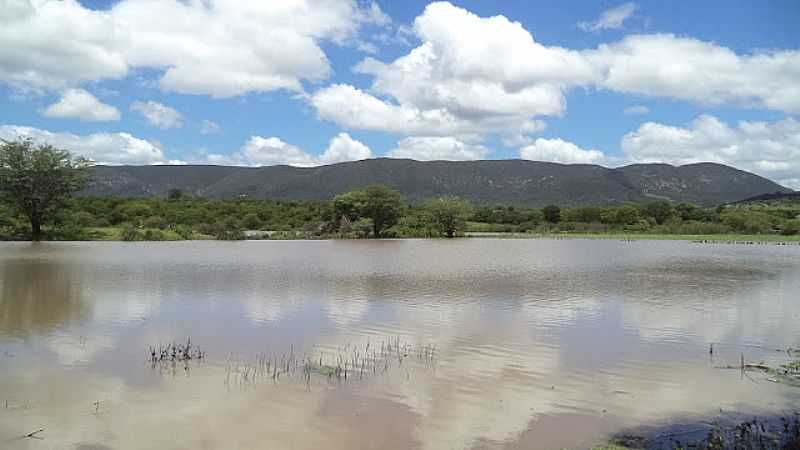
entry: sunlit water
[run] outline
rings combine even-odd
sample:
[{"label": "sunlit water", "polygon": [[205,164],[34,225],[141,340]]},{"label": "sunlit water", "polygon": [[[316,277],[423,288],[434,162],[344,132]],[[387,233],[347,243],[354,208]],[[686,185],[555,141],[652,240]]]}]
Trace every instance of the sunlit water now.
[{"label": "sunlit water", "polygon": [[[338,449],[587,448],[621,429],[737,410],[764,415],[798,407],[800,389],[722,368],[746,360],[779,364],[789,357],[777,349],[800,348],[800,251],[799,247],[585,240],[410,240],[402,241],[350,241],[0,244],[0,447],[11,449]],[[407,346],[402,363],[393,355],[365,374],[351,368],[347,381],[315,371],[308,380],[298,371],[280,376],[241,374],[262,359],[291,354],[304,361],[325,358],[324,366],[340,355],[399,341]],[[152,366],[147,348],[189,338],[207,352],[205,360]],[[435,357],[419,357],[418,350],[435,346]],[[43,428],[32,438],[22,436]]]}]

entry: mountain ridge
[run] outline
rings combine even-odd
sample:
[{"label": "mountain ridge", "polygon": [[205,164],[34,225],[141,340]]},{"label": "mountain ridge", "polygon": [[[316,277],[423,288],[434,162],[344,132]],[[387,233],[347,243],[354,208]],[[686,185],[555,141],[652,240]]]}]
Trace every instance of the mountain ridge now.
[{"label": "mountain ridge", "polygon": [[700,163],[678,166],[660,163],[636,164],[614,168],[590,164],[574,164],[521,160],[439,161],[420,161],[408,159],[376,158],[314,167],[274,166],[252,167],[205,165],[95,166],[93,180],[81,195],[136,197],[165,196],[170,189],[180,189],[192,195],[211,198],[263,198],[293,200],[327,200],[340,193],[362,186],[376,183],[385,184],[399,191],[410,200],[415,201],[442,195],[456,195],[480,204],[502,204],[526,206],[540,206],[550,203],[567,205],[588,204],[607,204],[660,198],[706,205],[712,205],[775,192],[786,193],[793,191],[763,177],[725,165],[714,163]]}]

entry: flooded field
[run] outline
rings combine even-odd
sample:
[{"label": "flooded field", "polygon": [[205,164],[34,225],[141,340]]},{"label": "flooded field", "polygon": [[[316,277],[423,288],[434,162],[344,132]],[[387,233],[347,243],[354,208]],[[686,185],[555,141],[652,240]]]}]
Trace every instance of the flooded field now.
[{"label": "flooded field", "polygon": [[326,241],[0,244],[0,447],[10,449],[355,449],[591,448],[621,429],[705,420],[728,410],[767,415],[791,411],[800,404],[800,388],[771,380],[769,374],[741,374],[740,360],[777,366],[797,357],[784,350],[800,347],[800,248],[793,246],[757,246],[648,241],[634,242],[586,240],[490,240]]}]

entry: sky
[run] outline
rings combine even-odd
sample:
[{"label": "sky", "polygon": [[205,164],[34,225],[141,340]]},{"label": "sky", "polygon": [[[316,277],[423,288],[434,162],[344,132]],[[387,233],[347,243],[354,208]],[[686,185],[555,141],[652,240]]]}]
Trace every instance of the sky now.
[{"label": "sky", "polygon": [[0,139],[27,137],[71,150],[101,164],[196,164],[313,166],[378,157],[432,160],[520,159],[616,166],[654,161],[677,165],[706,161],[725,163],[766,177],[800,190],[800,2],[795,0],[674,2],[652,1],[460,1],[270,0],[246,2],[235,0],[0,0]]}]

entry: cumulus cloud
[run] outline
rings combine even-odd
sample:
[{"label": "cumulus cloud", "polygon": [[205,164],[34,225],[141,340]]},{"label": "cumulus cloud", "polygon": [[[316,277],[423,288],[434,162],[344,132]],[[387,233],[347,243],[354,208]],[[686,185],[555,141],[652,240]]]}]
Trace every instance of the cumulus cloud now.
[{"label": "cumulus cloud", "polygon": [[105,104],[100,101],[92,94],[82,89],[66,89],[59,101],[47,107],[42,113],[45,117],[56,118],[75,118],[84,121],[118,121],[120,117],[120,113],[118,109],[110,105]]},{"label": "cumulus cloud", "polygon": [[330,164],[338,162],[360,160],[367,159],[372,157],[372,153],[369,147],[359,141],[355,140],[347,133],[343,132],[331,139],[328,147],[319,158],[319,162],[323,164]]},{"label": "cumulus cloud", "polygon": [[99,133],[84,135],[78,135],[70,133],[58,133],[32,127],[9,125],[0,125],[0,139],[11,140],[19,138],[30,138],[39,143],[46,143],[56,147],[63,148],[100,164],[113,165],[125,164],[142,165],[178,162],[168,160],[157,143],[137,138],[127,133]]},{"label": "cumulus cloud", "polygon": [[385,25],[389,19],[374,2],[362,8],[355,0],[291,0],[276,2],[145,0],[122,0],[107,10],[91,10],[75,0],[54,1],[12,0],[0,10],[0,80],[22,88],[49,89],[66,87],[83,81],[125,77],[132,68],[151,68],[162,72],[158,84],[164,89],[185,93],[227,97],[254,91],[268,91],[280,89],[302,92],[301,80],[317,81],[326,78],[330,72],[329,62],[320,45],[324,40],[343,44],[355,38],[360,26],[366,23]]},{"label": "cumulus cloud", "polygon": [[465,143],[453,137],[409,137],[398,142],[398,146],[389,152],[388,156],[395,158],[408,158],[422,161],[439,160],[446,160],[459,161],[484,159],[489,153],[489,149],[481,145]]},{"label": "cumulus cloud", "polygon": [[[320,118],[350,128],[375,130],[412,135],[464,137],[489,134],[506,136],[523,135],[542,129],[541,118],[564,115],[566,108],[565,92],[576,87],[591,87],[619,92],[685,100],[708,105],[728,104],[800,113],[800,51],[792,50],[740,54],[716,44],[669,34],[631,35],[619,41],[592,49],[576,50],[539,44],[522,25],[503,16],[481,17],[446,2],[430,3],[414,22],[413,33],[422,43],[407,54],[388,63],[367,57],[355,67],[355,71],[373,77],[368,90],[340,84],[320,89],[310,97]],[[603,22],[608,26],[625,19],[609,20]]]},{"label": "cumulus cloud", "polygon": [[606,158],[603,152],[595,149],[584,149],[571,142],[565,141],[559,138],[551,139],[538,138],[532,144],[520,149],[520,158],[529,160],[565,163],[594,164],[599,164],[605,162]]},{"label": "cumulus cloud", "polygon": [[629,115],[644,115],[649,113],[649,108],[645,106],[641,105],[632,105],[634,106],[626,107],[624,110],[624,114]]},{"label": "cumulus cloud", "polygon": [[358,64],[355,71],[374,76],[370,93],[347,85],[335,85],[318,91],[311,100],[321,118],[353,128],[372,129],[416,135],[439,136],[463,136],[467,134],[503,132],[512,133],[528,133],[540,130],[544,126],[533,117],[561,115],[566,107],[561,85],[588,82],[592,74],[592,67],[576,52],[556,47],[546,47],[534,41],[531,35],[517,22],[512,22],[502,16],[483,18],[448,3],[431,3],[414,22],[414,32],[424,43],[391,63],[384,63],[370,57]]},{"label": "cumulus cloud", "polygon": [[789,187],[800,189],[800,122],[790,117],[776,122],[755,122],[743,121],[734,126],[729,125],[710,115],[702,115],[683,128],[651,122],[643,123],[638,129],[623,136],[621,146],[627,158],[634,162],[665,162],[678,165],[699,162],[714,162],[727,164],[765,176]]},{"label": "cumulus cloud", "polygon": [[217,134],[222,132],[222,129],[220,125],[210,120],[202,120],[200,127],[200,133],[204,135],[213,134]]},{"label": "cumulus cloud", "polygon": [[743,56],[725,47],[695,39],[679,37],[669,34],[651,35],[631,35],[616,43],[601,45],[598,49],[584,52],[584,56],[599,70],[595,86],[620,92],[687,100],[710,105],[717,105],[727,103],[744,106],[751,106],[796,113],[800,111],[800,50],[762,52]]},{"label": "cumulus cloud", "polygon": [[372,152],[366,145],[352,138],[349,134],[342,132],[332,138],[326,150],[321,155],[315,155],[308,153],[302,149],[286,142],[277,137],[251,136],[241,148],[231,156],[216,154],[211,154],[206,157],[207,162],[214,164],[226,164],[250,166],[288,165],[302,167],[308,167],[365,159],[372,157]]},{"label": "cumulus cloud", "polygon": [[636,4],[632,2],[628,2],[613,8],[604,11],[596,21],[590,22],[582,22],[578,24],[578,27],[584,31],[593,32],[606,29],[621,29],[625,21],[633,15],[637,8]]},{"label": "cumulus cloud", "polygon": [[131,110],[139,113],[145,118],[148,123],[161,129],[180,128],[183,124],[183,117],[181,113],[174,109],[158,102],[152,101],[143,102],[136,101],[131,104]]}]

